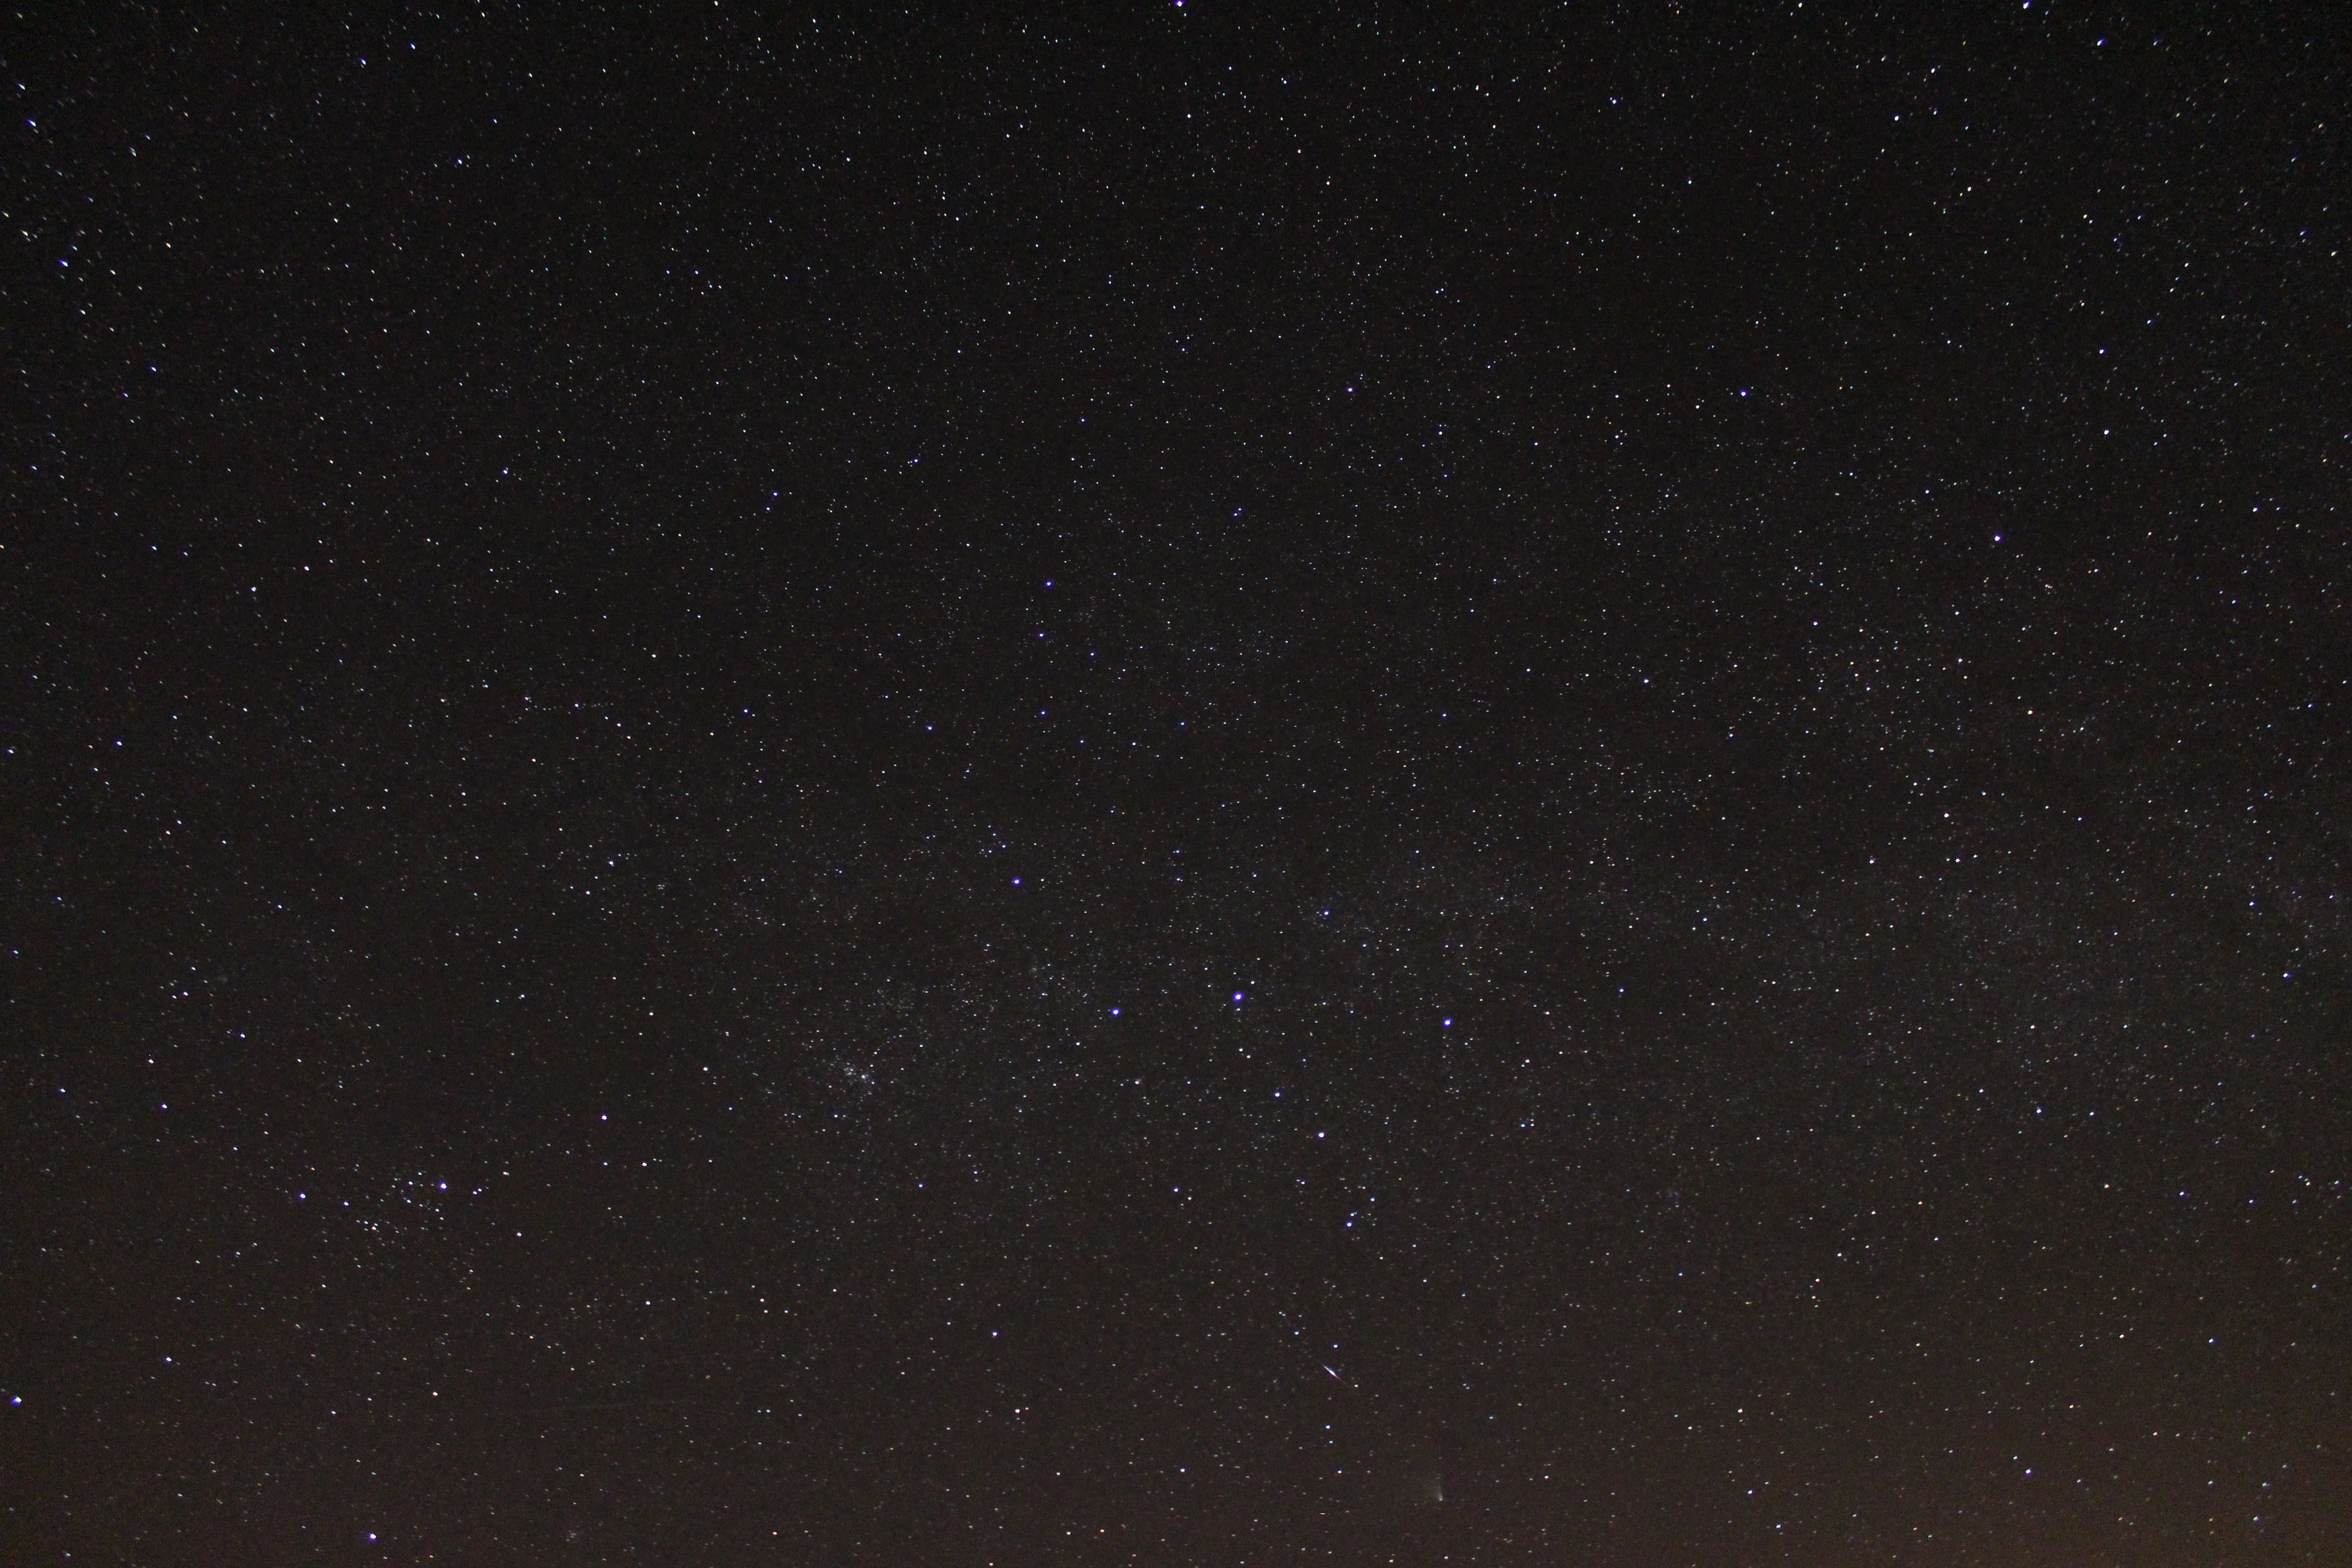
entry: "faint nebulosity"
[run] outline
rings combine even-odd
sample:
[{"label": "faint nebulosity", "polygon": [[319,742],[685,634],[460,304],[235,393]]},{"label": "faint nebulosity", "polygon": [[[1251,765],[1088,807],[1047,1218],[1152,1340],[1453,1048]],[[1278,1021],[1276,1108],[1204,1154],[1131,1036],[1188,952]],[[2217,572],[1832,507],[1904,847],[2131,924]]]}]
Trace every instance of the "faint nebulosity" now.
[{"label": "faint nebulosity", "polygon": [[999,1564],[2200,1565],[2345,1562],[2352,1114],[2347,157],[2352,26],[2326,7],[1337,6],[1314,14],[1192,3],[862,14],[479,6],[373,18],[51,7],[17,18],[8,61],[1,698],[0,1558],[61,1564]]}]

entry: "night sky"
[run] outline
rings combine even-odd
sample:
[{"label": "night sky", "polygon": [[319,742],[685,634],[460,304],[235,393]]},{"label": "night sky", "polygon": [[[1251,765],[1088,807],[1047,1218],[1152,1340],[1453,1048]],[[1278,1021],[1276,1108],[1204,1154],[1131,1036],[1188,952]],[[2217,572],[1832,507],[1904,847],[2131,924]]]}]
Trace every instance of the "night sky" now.
[{"label": "night sky", "polygon": [[0,1561],[11,1564],[939,1564],[2247,1565],[2352,1563],[2352,12],[2289,6],[1354,5],[1285,15],[1224,2],[756,15],[730,0],[650,16],[586,6],[420,10],[350,25],[316,8],[37,7],[5,27],[0,346]]}]

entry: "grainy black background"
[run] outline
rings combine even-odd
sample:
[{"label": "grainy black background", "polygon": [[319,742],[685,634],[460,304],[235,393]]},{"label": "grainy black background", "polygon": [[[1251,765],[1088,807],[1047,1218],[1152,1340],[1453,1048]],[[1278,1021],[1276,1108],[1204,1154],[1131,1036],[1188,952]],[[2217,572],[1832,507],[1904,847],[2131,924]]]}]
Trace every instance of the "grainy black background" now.
[{"label": "grainy black background", "polygon": [[1350,6],[1292,15],[1202,0],[1047,11],[210,10],[37,6],[7,22],[1,739],[0,1552],[28,1563],[2347,1563],[2347,25],[2331,7]]}]

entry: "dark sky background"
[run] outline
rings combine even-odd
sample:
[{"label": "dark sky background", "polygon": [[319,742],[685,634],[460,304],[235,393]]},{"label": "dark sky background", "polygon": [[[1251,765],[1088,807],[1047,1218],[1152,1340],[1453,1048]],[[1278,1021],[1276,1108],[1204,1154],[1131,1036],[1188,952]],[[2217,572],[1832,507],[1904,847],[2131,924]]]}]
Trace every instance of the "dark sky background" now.
[{"label": "dark sky background", "polygon": [[761,15],[731,3],[667,12],[501,6],[323,21],[309,8],[37,7],[6,24],[0,529],[0,1562],[83,1564],[1582,1564],[2255,1565],[2352,1563],[2352,968],[2349,23],[2339,7],[2175,5],[1335,7],[1282,23],[1233,3]]}]

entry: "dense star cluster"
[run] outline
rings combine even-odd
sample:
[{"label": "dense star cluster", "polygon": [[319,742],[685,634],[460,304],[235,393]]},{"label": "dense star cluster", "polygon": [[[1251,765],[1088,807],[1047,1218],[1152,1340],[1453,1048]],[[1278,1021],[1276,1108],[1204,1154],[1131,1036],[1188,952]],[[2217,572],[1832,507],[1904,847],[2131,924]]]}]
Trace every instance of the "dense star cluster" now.
[{"label": "dense star cluster", "polygon": [[2294,7],[1345,6],[1277,22],[1229,3],[793,15],[727,3],[656,17],[594,7],[408,9],[389,19],[37,8],[7,47],[0,465],[0,1559],[58,1564],[1000,1564],[2197,1565],[2341,1563],[2352,1549],[2352,879],[2347,14]]}]

